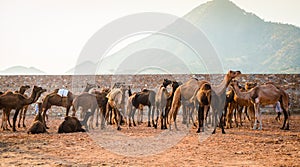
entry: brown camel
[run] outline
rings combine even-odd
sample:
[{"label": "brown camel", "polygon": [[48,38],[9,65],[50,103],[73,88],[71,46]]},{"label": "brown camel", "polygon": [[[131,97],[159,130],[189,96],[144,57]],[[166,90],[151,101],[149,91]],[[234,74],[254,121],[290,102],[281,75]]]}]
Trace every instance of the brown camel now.
[{"label": "brown camel", "polygon": [[96,118],[96,126],[97,128],[99,123],[98,120],[99,120],[98,117],[100,116],[101,129],[103,129],[105,124],[106,107],[107,105],[108,98],[106,97],[110,91],[110,89],[103,89],[100,91],[95,91],[94,93],[96,96],[97,101],[99,109],[98,111],[101,113],[97,113]]},{"label": "brown camel", "polygon": [[[212,88],[211,95],[211,103],[210,108],[211,108],[214,115],[214,128],[213,135],[216,131],[216,127],[218,123],[217,117],[219,116],[220,120],[219,119],[222,130],[223,135],[225,133],[222,121],[222,114],[224,109],[226,98],[226,89],[229,84],[230,81],[234,78],[241,74],[241,72],[239,71],[232,71],[230,70],[224,77],[223,81],[218,85],[216,86],[212,85],[211,88]],[[197,90],[201,87],[201,83],[205,82],[210,83],[207,81],[199,81],[194,79],[190,79],[186,84],[183,85],[186,87],[180,86],[175,92],[175,93],[172,106],[170,113],[171,113],[169,117],[170,123],[170,131],[171,129],[171,124],[173,119],[175,127],[177,129],[176,119],[177,113],[181,104],[181,101],[185,101],[190,100]],[[190,88],[189,93],[181,93],[186,89],[187,89]],[[191,98],[186,98],[189,97]]]},{"label": "brown camel", "polygon": [[203,132],[204,132],[204,119],[206,119],[210,104],[211,104],[211,85],[206,81],[199,81],[201,82],[200,85],[201,85],[199,89],[196,93],[194,99],[194,103],[195,109],[198,109],[198,128],[197,133],[201,133],[201,127]]},{"label": "brown camel", "polygon": [[43,124],[43,119],[41,114],[42,104],[40,103],[38,103],[39,111],[37,115],[35,117],[32,124],[28,130],[27,133],[30,134],[48,133],[46,129],[46,127],[44,123]]},{"label": "brown camel", "polygon": [[[177,114],[182,104],[183,106],[182,108],[183,112],[183,123],[186,123],[187,119],[187,107],[191,104],[190,100],[198,89],[199,89],[200,86],[198,80],[194,78],[191,78],[190,80],[183,84],[178,87],[174,93],[174,97],[172,102],[172,106],[170,110],[169,121],[167,122],[171,123],[170,119],[176,120]],[[177,127],[176,123],[174,121],[175,127]],[[170,127],[171,129],[171,126]]]},{"label": "brown camel", "polygon": [[[47,95],[45,97],[42,104],[42,110],[43,120],[46,126],[46,122],[45,118],[47,113],[47,110],[51,108],[52,105],[65,107],[66,109],[66,116],[68,116],[69,111],[73,101],[74,97],[73,93],[69,91],[68,92],[66,96],[62,96],[58,94],[59,89],[57,89]],[[47,125],[46,127],[48,128]]]},{"label": "brown camel", "polygon": [[[15,109],[15,113],[13,119],[13,131],[16,131],[16,127],[15,126],[18,114],[19,114],[19,111],[25,106],[34,103],[37,98],[36,99],[38,92],[39,92],[43,90],[43,88],[36,86],[34,86],[30,97],[28,98],[18,93],[12,93],[4,94],[0,96],[0,108],[4,108],[4,110],[3,114],[6,115],[5,118],[10,114],[9,112],[13,109]],[[7,119],[4,120],[5,124]],[[3,127],[4,129],[8,127]]]},{"label": "brown camel", "polygon": [[254,105],[255,113],[255,119],[253,129],[255,130],[257,127],[257,121],[259,121],[260,125],[258,129],[261,130],[262,128],[262,118],[260,110],[260,106],[270,105],[274,105],[279,101],[283,112],[284,114],[284,120],[283,125],[281,129],[285,129],[288,130],[289,128],[289,116],[290,114],[288,108],[289,99],[287,93],[278,87],[270,83],[254,87],[254,88],[249,91],[245,92],[241,92],[238,88],[238,82],[233,80],[232,85],[238,97],[242,99],[251,101]]},{"label": "brown camel", "polygon": [[142,123],[142,119],[141,114],[143,110],[143,106],[144,107],[141,103],[138,107],[138,108],[135,108],[135,106],[133,106],[133,100],[138,92],[136,92],[132,93],[130,88],[129,86],[128,92],[129,98],[128,96],[127,103],[127,108],[126,112],[127,122],[128,128],[132,126],[131,121],[133,124],[133,126],[137,126],[136,125],[134,118],[136,110],[137,109],[138,109],[138,124]]},{"label": "brown camel", "polygon": [[[25,85],[23,86],[22,86],[18,89],[20,90],[18,90],[13,93],[21,93],[19,94],[24,95],[25,91],[31,88],[30,87],[29,85]],[[19,115],[20,115],[20,119],[21,119],[22,113],[22,111],[27,110],[28,106],[24,106],[24,107],[21,111]],[[10,127],[12,127],[12,125],[10,121],[10,115],[6,116],[8,117],[7,120]],[[25,97],[27,97],[26,94]],[[1,127],[3,125],[2,123]],[[18,127],[20,127],[19,125]]]},{"label": "brown camel", "polygon": [[[87,132],[82,128],[82,124],[81,123],[76,117],[72,116],[73,117],[69,116],[66,116],[65,119],[60,125],[58,129],[58,133],[65,133],[82,132]],[[89,115],[92,113],[88,112],[87,115]],[[85,122],[88,120],[84,120]],[[86,116],[85,119],[87,118]]]},{"label": "brown camel", "polygon": [[[241,99],[234,93],[234,101],[230,107],[228,115],[228,117],[227,121],[228,121],[232,118],[233,110],[236,110],[235,119],[235,123],[237,128],[239,125],[242,126],[242,112],[243,108],[246,115],[251,122],[251,124],[253,123],[254,119],[254,105],[250,102],[252,101]],[[253,88],[258,84],[252,82],[248,82],[245,84],[245,88],[240,87],[240,91],[243,92],[244,92]],[[249,113],[250,115],[251,118],[249,118]],[[230,127],[232,127],[231,124]],[[239,122],[238,121],[239,118]]]},{"label": "brown camel", "polygon": [[[95,94],[90,94],[86,92],[83,93],[74,98],[73,103],[73,112],[72,116],[76,116],[76,111],[80,110],[79,109],[80,106],[82,110],[81,112],[82,112],[84,116],[84,120],[86,120],[86,122],[84,121],[82,122],[86,129],[87,130],[93,128],[91,124],[92,124],[93,121],[91,120],[89,125],[89,127],[87,123],[89,119],[89,115],[91,115],[93,116],[95,112],[98,108],[98,106],[97,99]],[[87,110],[91,110],[91,114],[85,114],[89,111]]]},{"label": "brown camel", "polygon": [[[27,106],[23,106],[25,107],[20,111],[19,115],[19,119],[18,126],[20,129],[21,125],[21,120],[23,120],[22,123],[23,123],[23,127],[26,127],[25,122],[26,113],[28,109],[28,104]],[[28,89],[30,89],[30,86],[28,85],[24,85],[26,86],[21,86],[18,92],[23,95],[24,95],[25,91]],[[26,94],[25,97],[27,97]]]},{"label": "brown camel", "polygon": [[[66,116],[68,116],[70,108],[72,105],[73,100],[75,97],[72,92],[65,89],[55,89],[54,91],[45,96],[45,97],[42,104],[42,113],[44,122],[47,128],[46,122],[45,118],[47,113],[47,110],[51,108],[52,105],[65,107],[66,109]],[[87,92],[91,89],[97,85],[87,83],[85,88],[83,91],[83,92]],[[62,92],[67,92],[67,95],[63,95],[57,94],[61,91]]]}]

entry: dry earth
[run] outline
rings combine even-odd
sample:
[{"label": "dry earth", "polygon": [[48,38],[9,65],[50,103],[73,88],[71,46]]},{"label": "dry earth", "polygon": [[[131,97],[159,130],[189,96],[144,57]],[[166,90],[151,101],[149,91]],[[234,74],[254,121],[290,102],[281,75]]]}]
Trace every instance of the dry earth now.
[{"label": "dry earth", "polygon": [[[28,135],[25,128],[18,128],[18,132],[4,131],[0,130],[0,162],[1,166],[300,166],[299,162],[300,156],[300,115],[292,115],[290,125],[291,130],[287,131],[280,130],[281,123],[276,122],[273,115],[263,115],[263,130],[259,131],[251,130],[248,122],[242,127],[238,128],[226,129],[227,134],[222,134],[218,128],[217,134],[213,135],[206,133],[196,134],[194,128],[186,128],[180,125],[180,131],[173,131],[148,128],[145,124],[129,129],[123,126],[121,132],[114,131],[115,127],[109,127],[101,131],[97,128],[89,133],[58,134],[56,131],[63,118],[57,117],[49,117],[49,124],[50,128],[48,134]],[[33,120],[32,116],[27,119],[27,126]]]}]

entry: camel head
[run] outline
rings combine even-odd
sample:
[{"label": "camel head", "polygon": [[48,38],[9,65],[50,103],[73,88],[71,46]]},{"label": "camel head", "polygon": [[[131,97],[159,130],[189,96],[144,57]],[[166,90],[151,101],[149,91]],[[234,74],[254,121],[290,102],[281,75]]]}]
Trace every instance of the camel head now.
[{"label": "camel head", "polygon": [[164,87],[168,87],[167,86],[172,83],[172,81],[167,79],[164,79],[163,84]]},{"label": "camel head", "polygon": [[228,75],[226,75],[229,80],[229,81],[240,75],[242,73],[239,71],[235,71],[229,70],[227,74]]},{"label": "camel head", "polygon": [[257,87],[257,83],[253,82],[246,82],[245,87],[246,90],[249,90],[255,87],[256,85]]}]

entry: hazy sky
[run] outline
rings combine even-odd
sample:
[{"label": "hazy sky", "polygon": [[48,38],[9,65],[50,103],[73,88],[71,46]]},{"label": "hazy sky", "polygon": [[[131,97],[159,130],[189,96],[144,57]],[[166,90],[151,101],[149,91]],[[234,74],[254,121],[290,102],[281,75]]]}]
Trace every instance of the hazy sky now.
[{"label": "hazy sky", "polygon": [[[199,5],[208,1],[206,0],[108,0],[86,0],[88,1],[77,0],[0,0],[0,54],[1,58],[0,65],[0,71],[12,66],[20,65],[28,67],[33,66],[49,74],[64,74],[66,71],[75,66],[78,57],[83,46],[92,35],[103,26],[116,19],[130,14],[142,12],[159,12],[172,14],[181,17]],[[293,24],[300,27],[300,0],[231,0],[238,6],[248,12],[254,13],[261,18],[268,21]]]}]

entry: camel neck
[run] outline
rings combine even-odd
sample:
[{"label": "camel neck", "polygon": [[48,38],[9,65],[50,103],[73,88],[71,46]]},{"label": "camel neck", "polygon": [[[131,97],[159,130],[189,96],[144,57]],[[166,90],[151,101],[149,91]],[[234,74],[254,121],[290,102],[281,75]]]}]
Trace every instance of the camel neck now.
[{"label": "camel neck", "polygon": [[225,92],[227,87],[228,87],[229,83],[229,82],[232,80],[228,78],[228,74],[227,76],[226,74],[223,80],[220,84],[213,87],[213,91],[214,90],[216,94],[220,94]]},{"label": "camel neck", "polygon": [[241,92],[241,91],[237,84],[234,84],[233,86],[235,94],[236,94],[238,98],[245,100],[249,100],[250,96],[249,98],[250,94],[249,92]]}]

